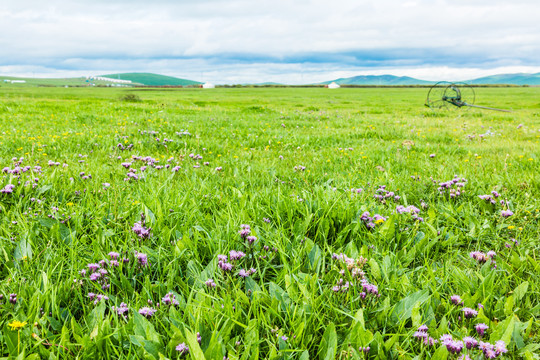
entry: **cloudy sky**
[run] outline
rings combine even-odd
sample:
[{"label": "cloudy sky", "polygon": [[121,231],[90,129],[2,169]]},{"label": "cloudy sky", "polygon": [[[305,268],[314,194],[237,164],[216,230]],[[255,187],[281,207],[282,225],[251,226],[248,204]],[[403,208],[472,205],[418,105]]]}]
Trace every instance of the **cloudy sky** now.
[{"label": "cloudy sky", "polygon": [[0,0],[0,75],[47,77],[95,75],[120,72],[152,72],[196,80],[218,83],[279,82],[295,84],[310,83],[363,74],[383,74],[406,75],[429,80],[463,80],[495,73],[540,72],[540,0],[224,0],[46,0]]}]

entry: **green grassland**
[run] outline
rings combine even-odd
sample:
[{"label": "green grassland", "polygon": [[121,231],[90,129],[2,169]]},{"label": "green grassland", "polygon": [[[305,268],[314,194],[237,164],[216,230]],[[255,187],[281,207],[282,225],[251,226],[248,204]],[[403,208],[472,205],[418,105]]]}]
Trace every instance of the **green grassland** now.
[{"label": "green grassland", "polygon": [[[481,88],[476,91],[477,104],[515,110],[512,114],[468,109],[436,113],[423,106],[427,89],[180,89],[46,88],[0,87],[0,170],[0,240],[0,355],[13,358],[88,359],[178,359],[457,359],[440,336],[450,334],[457,343],[469,336],[498,347],[497,358],[539,359],[540,274],[539,231],[540,211],[540,88]],[[437,343],[425,344],[416,330],[422,325]],[[487,351],[462,349],[471,359],[484,359]],[[489,327],[481,337],[474,328],[481,322]],[[189,353],[176,350],[181,343],[189,347]],[[480,195],[492,195],[494,204],[482,199]],[[242,225],[250,226],[241,236]]]}]

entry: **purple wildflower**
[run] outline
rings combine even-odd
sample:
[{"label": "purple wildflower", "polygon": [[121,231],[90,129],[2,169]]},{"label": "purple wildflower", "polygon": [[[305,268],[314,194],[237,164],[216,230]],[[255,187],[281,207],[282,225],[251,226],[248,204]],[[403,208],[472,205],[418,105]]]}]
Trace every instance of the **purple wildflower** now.
[{"label": "purple wildflower", "polygon": [[138,310],[139,314],[148,318],[152,317],[155,313],[158,310],[148,307],[142,307],[139,311]]},{"label": "purple wildflower", "polygon": [[505,218],[507,218],[513,215],[514,213],[510,210],[505,210],[501,211],[501,216]]},{"label": "purple wildflower", "polygon": [[481,338],[482,337],[483,337],[485,333],[485,331],[489,328],[488,325],[487,325],[483,323],[480,323],[475,326],[476,333],[477,332]]},{"label": "purple wildflower", "polygon": [[136,255],[138,262],[141,267],[144,267],[148,265],[147,255],[143,253],[137,253]]},{"label": "purple wildflower", "polygon": [[129,311],[129,309],[125,303],[123,302],[122,302],[119,307],[115,308],[116,307],[112,307],[112,310],[116,312],[117,312],[118,315],[123,315]]},{"label": "purple wildflower", "polygon": [[478,345],[478,341],[474,338],[469,336],[463,338],[463,342],[465,343],[466,348],[470,350]]},{"label": "purple wildflower", "polygon": [[497,355],[499,355],[503,353],[507,353],[506,344],[503,340],[500,340],[495,343],[495,351]]},{"label": "purple wildflower", "polygon": [[475,317],[478,315],[478,312],[475,310],[471,308],[463,308],[462,310],[464,314],[464,317],[468,319]]},{"label": "purple wildflower", "polygon": [[459,295],[452,295],[450,299],[451,301],[454,305],[458,305],[462,304],[462,300]]},{"label": "purple wildflower", "polygon": [[179,355],[184,355],[189,354],[189,348],[184,342],[178,345],[177,345],[175,349],[181,354]]}]

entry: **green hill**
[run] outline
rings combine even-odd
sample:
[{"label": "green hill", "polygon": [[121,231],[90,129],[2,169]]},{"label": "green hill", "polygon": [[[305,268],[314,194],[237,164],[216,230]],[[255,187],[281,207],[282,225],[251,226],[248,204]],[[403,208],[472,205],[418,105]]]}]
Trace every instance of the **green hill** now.
[{"label": "green hill", "polygon": [[533,74],[523,73],[516,74],[503,74],[484,77],[471,80],[466,83],[473,84],[499,84],[522,85],[540,85],[540,73]]},{"label": "green hill", "polygon": [[391,75],[361,75],[348,78],[342,78],[330,81],[319,83],[326,85],[334,82],[340,85],[427,85],[435,82],[426,81],[404,76],[400,77]]},{"label": "green hill", "polygon": [[[20,77],[4,76],[0,76],[0,86],[66,86],[88,86],[92,83],[98,85],[108,85],[113,83],[106,81],[94,81],[89,80],[85,77],[71,78],[34,78]],[[24,83],[11,83],[12,80],[19,81],[24,81]]]},{"label": "green hill", "polygon": [[134,83],[137,83],[149,86],[176,86],[197,85],[202,83],[195,81],[162,75],[150,73],[118,73],[120,74],[115,74],[99,75],[100,77],[104,77],[113,79],[130,80]]}]

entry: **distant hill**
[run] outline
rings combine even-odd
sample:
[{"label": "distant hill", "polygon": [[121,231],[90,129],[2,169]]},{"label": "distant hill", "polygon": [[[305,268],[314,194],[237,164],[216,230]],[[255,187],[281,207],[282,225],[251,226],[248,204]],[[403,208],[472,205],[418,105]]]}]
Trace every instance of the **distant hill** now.
[{"label": "distant hill", "polygon": [[[71,78],[34,78],[22,77],[0,76],[0,85],[9,86],[76,86],[88,86],[92,83],[98,85],[112,85],[112,82],[99,80],[95,81],[93,80],[89,80],[85,77]],[[24,81],[24,83],[17,82],[18,81]],[[16,82],[11,84],[14,79]]]},{"label": "distant hill", "polygon": [[470,84],[499,84],[522,85],[540,85],[540,73],[533,74],[523,73],[516,74],[505,74],[495,75],[474,79],[466,82]]},{"label": "distant hill", "polygon": [[195,81],[162,75],[150,73],[118,73],[120,74],[115,74],[99,75],[100,77],[104,77],[113,79],[130,80],[134,83],[137,83],[149,86],[176,86],[197,85],[202,83]]},{"label": "distant hill", "polygon": [[319,83],[322,84],[327,85],[334,82],[340,85],[426,85],[433,84],[434,82],[415,79],[416,78],[408,77],[404,76],[400,77],[392,75],[362,75],[348,78],[342,78],[330,81]]},{"label": "distant hill", "polygon": [[[390,75],[361,75],[352,77],[333,80],[320,83],[326,85],[334,82],[340,85],[378,85],[382,86],[397,85],[428,85],[436,83],[435,81],[429,81],[421,80],[410,77],[401,77]],[[540,85],[540,73],[533,74],[523,73],[517,74],[502,74],[484,77],[460,82],[477,85],[485,84],[486,85],[504,84],[511,85]]]}]

